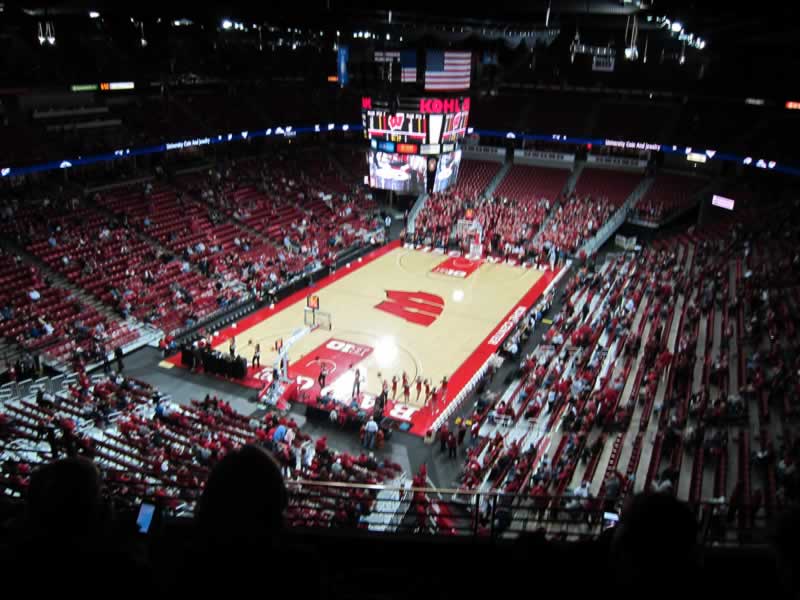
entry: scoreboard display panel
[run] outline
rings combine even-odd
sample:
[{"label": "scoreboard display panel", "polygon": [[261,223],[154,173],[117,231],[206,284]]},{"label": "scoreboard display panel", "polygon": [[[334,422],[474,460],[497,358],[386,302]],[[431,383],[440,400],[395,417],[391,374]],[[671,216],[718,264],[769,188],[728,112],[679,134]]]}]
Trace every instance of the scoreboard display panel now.
[{"label": "scoreboard display panel", "polygon": [[371,187],[381,189],[390,190],[400,194],[417,195],[425,192],[426,172],[426,162],[424,157],[417,155],[391,153],[369,150],[367,156],[369,175],[368,180]]},{"label": "scoreboard display panel", "polygon": [[437,165],[435,180],[431,190],[434,192],[441,192],[448,188],[456,182],[461,162],[461,157],[462,153],[460,149],[453,152],[442,154]]},{"label": "scoreboard display panel", "polygon": [[369,139],[384,140],[401,143],[425,143],[427,139],[427,127],[428,123],[426,115],[402,112],[392,113],[381,110],[370,110],[363,113],[364,129]]},{"label": "scoreboard display panel", "polygon": [[442,142],[455,142],[463,138],[466,134],[468,118],[468,112],[461,112],[453,114],[445,115],[445,120],[442,138]]},{"label": "scoreboard display panel", "polygon": [[[418,145],[420,154],[436,154],[449,151],[442,144],[456,144],[466,136],[470,105],[470,99],[465,97],[447,98],[438,98],[420,97],[396,99],[392,102],[365,97],[362,100],[362,121],[364,137],[371,142],[375,140],[400,144]],[[380,149],[389,152],[388,146]],[[396,150],[400,153],[411,153],[407,151]],[[424,145],[426,152],[420,151]]]},{"label": "scoreboard display panel", "polygon": [[363,134],[369,145],[366,154],[368,175],[364,179],[371,187],[411,195],[445,190],[456,182],[461,160],[460,142],[466,135],[468,124],[470,101],[469,97],[431,97],[383,98],[362,97],[362,114]]}]

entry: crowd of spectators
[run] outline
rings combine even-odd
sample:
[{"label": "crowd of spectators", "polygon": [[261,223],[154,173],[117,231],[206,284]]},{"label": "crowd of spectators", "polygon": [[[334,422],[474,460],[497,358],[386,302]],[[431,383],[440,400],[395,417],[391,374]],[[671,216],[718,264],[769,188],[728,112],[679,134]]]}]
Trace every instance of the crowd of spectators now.
[{"label": "crowd of spectators", "polygon": [[119,320],[106,318],[19,255],[9,252],[1,278],[9,284],[1,299],[3,335],[8,342],[32,351],[44,350],[57,363],[69,362],[77,350],[85,358],[101,358],[104,349],[127,345],[138,337],[136,322],[150,323],[170,335],[196,325],[202,320],[246,298],[273,299],[280,289],[309,273],[335,263],[337,255],[355,246],[380,243],[381,224],[375,217],[375,202],[353,177],[341,171],[329,156],[310,148],[288,156],[280,154],[264,160],[249,159],[178,178],[175,183],[167,183],[160,169],[155,180],[116,188],[85,197],[77,189],[60,187],[34,202],[22,204],[14,194],[0,206],[0,232],[78,288],[113,309]]},{"label": "crowd of spectators", "polygon": [[[148,384],[117,372],[107,377],[81,374],[67,391],[53,395],[42,390],[29,397],[6,402],[0,415],[1,437],[5,450],[2,463],[2,487],[6,495],[22,496],[28,488],[30,474],[37,466],[60,458],[81,456],[93,461],[101,473],[108,495],[124,505],[136,506],[143,502],[152,502],[171,512],[191,513],[207,482],[209,471],[228,454],[248,444],[265,448],[273,454],[286,478],[325,482],[352,482],[373,484],[391,481],[402,475],[398,465],[370,454],[353,455],[330,448],[325,437],[313,439],[301,429],[292,417],[269,412],[261,418],[247,417],[235,411],[229,403],[210,395],[181,406]],[[306,496],[302,505],[290,509],[288,515],[292,519],[319,526],[334,524],[338,518],[334,513],[344,506],[345,498],[333,508],[324,503],[331,499],[318,499],[315,507]],[[369,497],[366,493],[355,517],[369,514]],[[349,511],[357,506],[348,504],[344,509]]]}]

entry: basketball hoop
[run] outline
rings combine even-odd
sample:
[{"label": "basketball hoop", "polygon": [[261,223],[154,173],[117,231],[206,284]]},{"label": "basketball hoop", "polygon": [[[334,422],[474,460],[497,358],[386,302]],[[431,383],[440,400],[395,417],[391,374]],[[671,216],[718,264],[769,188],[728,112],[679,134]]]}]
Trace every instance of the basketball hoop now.
[{"label": "basketball hoop", "polygon": [[479,260],[483,254],[483,227],[477,219],[460,219],[457,223],[456,234],[459,240],[462,245],[468,245],[469,249],[467,256],[470,260]]}]

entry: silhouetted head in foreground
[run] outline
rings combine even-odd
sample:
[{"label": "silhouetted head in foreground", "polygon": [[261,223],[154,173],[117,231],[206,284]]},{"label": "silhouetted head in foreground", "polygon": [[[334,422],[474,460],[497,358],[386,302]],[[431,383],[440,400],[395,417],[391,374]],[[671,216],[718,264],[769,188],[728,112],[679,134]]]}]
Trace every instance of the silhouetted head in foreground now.
[{"label": "silhouetted head in foreground", "polygon": [[781,584],[790,598],[800,598],[800,509],[796,505],[781,515],[777,522],[772,535],[772,547],[775,554],[777,566]]},{"label": "silhouetted head in foreground", "polygon": [[101,494],[102,484],[97,467],[87,459],[77,457],[62,460],[46,465],[34,471],[31,478],[26,500],[26,524],[29,533],[36,536],[46,536],[65,540],[86,537],[99,532],[103,522],[102,498]]},{"label": "silhouetted head in foreground", "polygon": [[287,494],[280,468],[274,457],[261,448],[249,445],[228,453],[213,469],[201,498],[198,503],[196,519],[200,532],[212,539],[222,541],[273,536],[281,531],[283,524],[283,512],[287,503]]},{"label": "silhouetted head in foreground", "polygon": [[670,495],[648,493],[634,496],[625,507],[611,543],[611,565],[616,575],[617,583],[626,589],[640,593],[645,589],[659,596],[671,594],[679,590],[698,565],[697,526],[695,518],[690,508]]}]

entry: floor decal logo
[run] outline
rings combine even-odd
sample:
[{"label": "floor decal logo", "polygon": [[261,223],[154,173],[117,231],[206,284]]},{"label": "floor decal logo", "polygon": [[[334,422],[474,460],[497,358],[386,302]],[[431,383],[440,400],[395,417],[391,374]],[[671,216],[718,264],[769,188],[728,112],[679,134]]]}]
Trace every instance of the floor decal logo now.
[{"label": "floor decal logo", "polygon": [[386,290],[386,300],[378,304],[375,308],[403,319],[409,322],[427,327],[433,324],[442,313],[444,309],[444,301],[440,296],[420,291],[416,292],[410,292],[391,290]]}]

